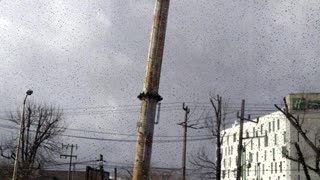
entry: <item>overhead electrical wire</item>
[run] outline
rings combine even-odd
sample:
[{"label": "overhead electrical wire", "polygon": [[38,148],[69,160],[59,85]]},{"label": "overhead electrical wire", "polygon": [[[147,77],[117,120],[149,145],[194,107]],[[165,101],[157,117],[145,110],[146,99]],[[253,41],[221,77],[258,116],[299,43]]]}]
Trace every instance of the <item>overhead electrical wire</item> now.
[{"label": "overhead electrical wire", "polygon": [[[83,136],[67,134],[60,134],[59,136],[69,137],[74,138],[92,140],[106,141],[113,142],[137,142],[137,140],[135,139],[123,139],[105,138],[91,137],[87,136]],[[159,143],[166,143],[181,142],[184,140],[182,139],[157,139],[152,142]],[[194,141],[209,140],[213,138],[209,136],[209,135],[207,136],[199,136],[195,138],[190,138],[186,140],[190,141]],[[11,129],[11,130],[16,129],[18,129],[18,127],[11,126],[5,125],[0,124],[0,128]],[[34,131],[33,129],[32,131]]]}]

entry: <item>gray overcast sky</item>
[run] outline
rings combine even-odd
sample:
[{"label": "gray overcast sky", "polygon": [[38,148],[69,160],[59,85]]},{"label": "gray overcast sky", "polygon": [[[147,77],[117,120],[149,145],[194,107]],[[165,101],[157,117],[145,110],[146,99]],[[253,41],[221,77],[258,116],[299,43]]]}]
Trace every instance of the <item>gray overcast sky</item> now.
[{"label": "gray overcast sky", "polygon": [[[83,1],[47,0],[29,1],[1,0],[0,5],[0,78],[1,109],[11,110],[22,102],[25,91],[30,88],[34,90],[31,100],[53,103],[65,108],[67,124],[71,127],[112,132],[136,134],[135,128],[139,115],[139,101],[136,97],[142,90],[150,29],[154,3],[149,0],[87,0]],[[250,103],[279,103],[282,97],[292,92],[319,92],[320,22],[320,0],[303,1],[273,0],[260,1],[256,0],[171,0],[160,88],[164,103],[188,101],[197,102],[208,102],[209,92],[219,93],[231,99],[232,103],[239,103],[243,97]],[[79,140],[81,155],[89,154],[94,157],[103,150],[108,159],[133,163],[134,143],[115,143]],[[167,110],[161,115],[162,120],[156,128],[156,135],[181,135],[181,128],[174,124],[182,120],[183,114],[182,110],[172,111]],[[175,155],[177,146],[166,144],[155,144],[153,154],[153,163],[163,165],[165,160],[170,165],[175,166],[180,164],[180,155]],[[136,112],[124,112],[89,113],[85,111],[84,115],[76,115],[80,108],[93,107],[100,112],[106,109],[96,109],[102,106],[119,106],[122,105],[135,105]],[[88,136],[109,138],[100,134],[81,134]],[[72,139],[66,139],[65,143],[77,142]]]}]

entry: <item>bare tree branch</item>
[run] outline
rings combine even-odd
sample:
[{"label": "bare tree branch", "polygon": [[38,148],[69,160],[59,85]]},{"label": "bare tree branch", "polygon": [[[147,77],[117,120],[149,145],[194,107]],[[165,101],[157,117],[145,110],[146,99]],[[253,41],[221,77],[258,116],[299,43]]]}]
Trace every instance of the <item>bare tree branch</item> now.
[{"label": "bare tree branch", "polygon": [[305,119],[303,114],[303,118],[301,122],[298,115],[296,118],[292,113],[289,112],[289,108],[285,98],[283,99],[285,107],[284,109],[283,109],[276,105],[274,106],[281,112],[282,112],[290,123],[297,131],[302,137],[311,149],[315,154],[316,156],[315,167],[310,166],[306,163],[302,152],[301,152],[299,144],[296,142],[294,143],[297,152],[298,158],[293,158],[295,157],[290,156],[286,153],[287,154],[284,154],[286,158],[295,162],[302,164],[304,169],[305,174],[308,180],[309,178],[310,180],[310,174],[309,176],[308,169],[309,169],[313,171],[318,175],[320,176],[319,162],[320,160],[320,148],[316,146],[316,142],[313,142],[307,135],[307,131],[303,129],[302,125],[303,125]]},{"label": "bare tree branch", "polygon": [[209,134],[215,139],[214,143],[216,148],[215,157],[211,157],[204,149],[205,148],[200,149],[196,154],[192,155],[191,156],[190,163],[198,169],[201,170],[202,175],[208,178],[213,178],[219,180],[221,179],[221,173],[222,155],[221,148],[225,134],[221,133],[224,128],[224,124],[226,117],[226,109],[225,111],[226,104],[222,102],[222,97],[218,95],[211,98],[210,97],[210,102],[213,108],[213,116],[212,118],[205,121],[206,126],[209,130]]},{"label": "bare tree branch", "polygon": [[[63,122],[63,114],[61,110],[52,106],[48,106],[44,104],[28,103],[27,105],[28,113],[26,113],[24,118],[27,123],[27,130],[23,132],[22,146],[21,155],[20,166],[23,170],[23,176],[28,179],[32,173],[32,171],[35,167],[39,167],[40,163],[47,163],[43,159],[49,160],[52,155],[58,152],[59,148],[55,143],[55,139],[66,129],[60,127]],[[11,160],[14,156],[13,151],[14,147],[7,147],[6,150],[3,144],[0,148],[1,156]],[[10,113],[8,117],[12,123],[19,124],[21,121],[20,113],[18,110],[16,114]],[[11,153],[11,156],[4,156],[4,151]]]}]

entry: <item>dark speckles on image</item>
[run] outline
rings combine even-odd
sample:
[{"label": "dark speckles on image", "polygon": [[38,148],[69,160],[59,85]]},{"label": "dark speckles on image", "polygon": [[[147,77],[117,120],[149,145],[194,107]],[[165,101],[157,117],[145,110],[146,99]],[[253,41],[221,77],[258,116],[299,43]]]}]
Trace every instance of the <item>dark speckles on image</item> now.
[{"label": "dark speckles on image", "polygon": [[[136,98],[142,90],[154,4],[149,0],[129,0],[125,1],[111,0],[65,1],[61,0],[49,1],[36,0],[31,2],[27,1],[4,0],[0,2],[0,82],[1,106],[0,119],[6,118],[5,111],[13,111],[22,104],[24,94],[27,89],[32,89],[34,93],[29,100],[58,105],[64,110],[67,128],[82,129],[78,131],[67,130],[65,134],[100,139],[100,140],[67,137],[63,136],[60,143],[78,143],[77,155],[80,160],[96,160],[101,153],[107,161],[105,166],[111,170],[115,166],[131,167],[133,162],[137,125],[140,109],[140,101]],[[210,93],[218,93],[230,100],[231,106],[239,108],[242,99],[255,104],[276,104],[287,94],[293,92],[319,92],[320,62],[319,36],[320,22],[320,4],[318,0],[302,1],[283,0],[279,1],[189,0],[172,0],[170,5],[159,92],[163,98],[160,124],[155,126],[155,142],[165,139],[157,136],[168,135],[170,140],[181,139],[182,129],[175,124],[183,120],[182,102],[192,102],[189,106],[195,109],[194,119],[199,118],[203,111],[209,110],[208,98]],[[152,162],[154,166],[181,168],[181,142],[175,143],[154,143]],[[196,141],[188,144],[188,152],[195,152],[201,142]],[[190,132],[190,137],[206,133],[205,131]],[[1,129],[4,135],[8,135],[8,129]],[[96,166],[95,162],[88,162],[89,165]],[[116,138],[119,142],[107,141]],[[1,124],[8,123],[1,120]]]}]

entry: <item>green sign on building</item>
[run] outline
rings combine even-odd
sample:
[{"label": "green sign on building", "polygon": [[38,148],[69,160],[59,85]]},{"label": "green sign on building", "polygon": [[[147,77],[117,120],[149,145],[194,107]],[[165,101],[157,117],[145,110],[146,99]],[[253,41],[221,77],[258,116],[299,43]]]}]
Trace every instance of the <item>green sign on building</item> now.
[{"label": "green sign on building", "polygon": [[292,110],[298,110],[296,111],[303,110],[320,110],[320,100],[307,100],[304,98],[293,98],[291,99],[292,105]]}]

